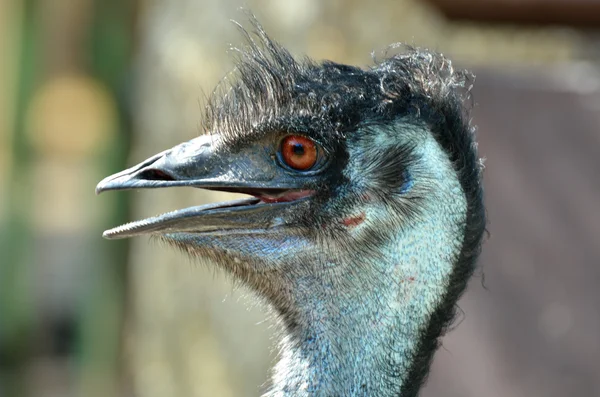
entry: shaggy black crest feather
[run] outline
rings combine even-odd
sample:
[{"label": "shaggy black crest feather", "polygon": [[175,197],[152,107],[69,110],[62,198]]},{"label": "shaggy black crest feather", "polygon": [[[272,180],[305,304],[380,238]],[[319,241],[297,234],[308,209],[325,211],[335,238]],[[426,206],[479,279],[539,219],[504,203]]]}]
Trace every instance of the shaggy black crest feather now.
[{"label": "shaggy black crest feather", "polygon": [[[206,131],[222,134],[226,143],[242,145],[258,134],[270,130],[299,131],[317,137],[323,132],[343,137],[370,126],[388,125],[396,119],[405,118],[426,123],[454,165],[467,198],[466,230],[462,250],[448,284],[449,288],[443,302],[433,314],[429,325],[423,332],[408,378],[400,392],[400,396],[416,396],[426,378],[433,355],[439,344],[439,337],[447,330],[455,315],[455,303],[465,289],[467,282],[475,268],[475,260],[479,254],[486,221],[483,203],[482,164],[478,157],[474,134],[476,130],[470,124],[471,87],[474,76],[466,72],[454,69],[451,62],[442,55],[422,49],[402,45],[390,46],[397,53],[379,60],[374,58],[374,65],[365,69],[328,61],[317,62],[307,58],[297,60],[284,48],[269,38],[257,21],[251,18],[254,30],[252,34],[240,27],[249,42],[246,48],[237,50],[237,64],[232,84],[221,84],[209,99],[204,125]],[[402,148],[397,148],[400,153],[410,152]],[[384,178],[389,169],[383,168],[382,172]]]}]

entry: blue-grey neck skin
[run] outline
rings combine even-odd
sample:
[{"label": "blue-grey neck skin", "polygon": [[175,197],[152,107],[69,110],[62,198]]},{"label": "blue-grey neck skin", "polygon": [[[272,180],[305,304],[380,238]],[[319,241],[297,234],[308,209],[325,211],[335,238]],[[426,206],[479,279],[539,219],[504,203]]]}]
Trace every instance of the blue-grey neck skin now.
[{"label": "blue-grey neck skin", "polygon": [[[418,123],[400,122],[392,128],[354,134],[348,143],[348,164],[344,169],[345,177],[353,183],[344,206],[348,219],[357,219],[342,230],[308,236],[301,231],[284,236],[269,232],[232,236],[167,235],[165,239],[194,254],[209,256],[268,301],[281,320],[283,333],[280,345],[280,360],[274,370],[271,387],[264,397],[303,396],[398,396],[409,376],[420,341],[433,313],[445,297],[453,267],[461,251],[465,230],[467,202],[456,172],[446,154],[426,127]],[[410,146],[414,159],[398,178],[406,179],[395,194],[378,198],[374,175],[380,170],[370,168],[372,158],[399,144]]]}]

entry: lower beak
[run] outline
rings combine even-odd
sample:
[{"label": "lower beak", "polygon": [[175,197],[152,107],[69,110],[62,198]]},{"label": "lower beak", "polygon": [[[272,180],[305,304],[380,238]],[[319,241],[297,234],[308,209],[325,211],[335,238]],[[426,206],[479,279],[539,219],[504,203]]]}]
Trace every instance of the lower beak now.
[{"label": "lower beak", "polygon": [[246,180],[244,176],[258,174],[247,171],[255,159],[247,155],[242,158],[231,155],[216,154],[215,147],[220,138],[216,135],[206,135],[180,145],[151,157],[135,166],[106,178],[97,185],[96,190],[98,194],[104,191],[143,188],[159,188],[185,186],[223,191],[244,193],[254,196],[244,199],[181,209],[154,217],[134,222],[105,231],[103,236],[110,239],[131,237],[144,234],[161,234],[182,232],[189,233],[218,233],[238,231],[258,231],[278,227],[286,223],[282,216],[287,208],[304,204],[315,191],[290,183],[275,182],[273,177],[268,175],[261,179],[256,177]]}]

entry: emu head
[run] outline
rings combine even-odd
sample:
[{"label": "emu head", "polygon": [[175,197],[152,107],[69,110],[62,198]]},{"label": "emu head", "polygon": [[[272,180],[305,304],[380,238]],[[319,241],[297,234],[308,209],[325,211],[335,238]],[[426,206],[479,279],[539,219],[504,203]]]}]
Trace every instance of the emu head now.
[{"label": "emu head", "polygon": [[[326,61],[296,60],[258,26],[246,49],[239,51],[235,83],[227,87],[221,86],[210,99],[204,121],[207,134],[164,151],[129,169],[104,179],[97,187],[98,192],[118,189],[157,188],[182,186],[249,194],[251,198],[183,209],[125,225],[105,232],[106,238],[121,238],[147,234],[156,235],[195,256],[209,258],[257,291],[283,310],[292,310],[294,305],[287,297],[293,288],[305,287],[310,294],[315,282],[324,288],[340,280],[339,274],[352,274],[367,281],[372,275],[356,265],[379,259],[382,249],[399,230],[409,230],[413,225],[427,222],[431,203],[446,208],[448,214],[458,213],[463,218],[448,218],[448,223],[461,225],[447,237],[448,255],[458,256],[462,246],[477,247],[482,233],[464,233],[464,226],[476,223],[480,230],[483,219],[481,202],[480,169],[464,100],[468,97],[469,75],[453,69],[451,63],[441,55],[407,47],[365,69]],[[471,264],[477,249],[465,254],[465,261]],[[436,239],[436,230],[427,238]]]}]

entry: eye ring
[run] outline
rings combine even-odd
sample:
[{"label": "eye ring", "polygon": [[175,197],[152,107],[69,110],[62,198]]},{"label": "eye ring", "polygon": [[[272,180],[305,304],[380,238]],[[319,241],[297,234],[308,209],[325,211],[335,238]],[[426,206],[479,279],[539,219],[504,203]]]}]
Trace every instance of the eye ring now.
[{"label": "eye ring", "polygon": [[308,137],[301,135],[288,135],[282,139],[280,143],[278,156],[283,165],[295,171],[305,172],[310,171],[317,165],[319,158],[319,149],[318,144]]}]

